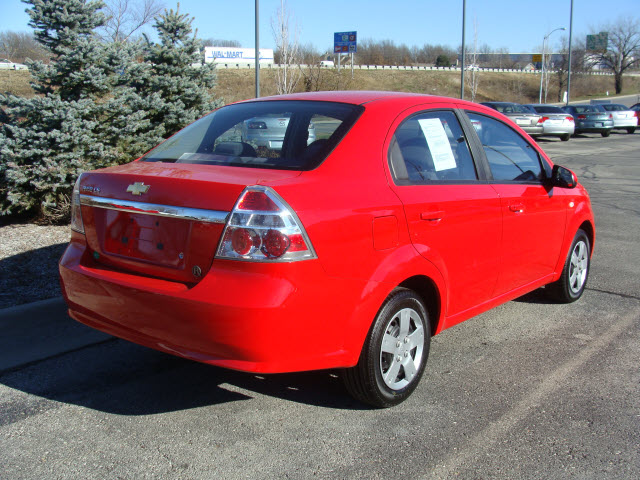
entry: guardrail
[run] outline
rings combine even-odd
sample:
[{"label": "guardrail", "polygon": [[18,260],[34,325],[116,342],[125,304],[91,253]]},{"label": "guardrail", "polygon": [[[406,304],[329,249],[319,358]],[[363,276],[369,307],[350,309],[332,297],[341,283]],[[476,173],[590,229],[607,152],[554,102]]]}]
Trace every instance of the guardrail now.
[{"label": "guardrail", "polygon": [[[354,70],[391,70],[414,71],[461,71],[460,67],[410,66],[369,65],[353,65]],[[511,69],[493,68],[480,68],[474,70],[478,72],[511,73],[520,73],[536,75],[541,74],[540,70]],[[239,63],[217,63],[215,68],[226,69],[255,69],[255,64]],[[612,72],[603,72],[592,71],[588,72],[573,72],[579,74],[607,76],[613,76]],[[261,64],[260,69],[278,69],[283,67],[283,65],[277,64]],[[320,65],[314,67],[328,70],[337,69],[337,66],[326,66]],[[305,64],[295,65],[301,68],[310,68],[310,65]],[[342,65],[341,68],[347,70],[352,69],[351,65]],[[554,70],[548,70],[549,73],[558,73]],[[471,72],[472,70],[466,70]]]},{"label": "guardrail", "polygon": [[[415,66],[363,65],[353,65],[354,70],[370,70],[423,71],[450,71],[460,72],[461,68],[455,67]],[[536,75],[541,74],[540,70],[513,69],[491,68],[480,68],[472,70],[470,68],[468,71],[499,73],[520,73]],[[255,65],[246,63],[217,63],[215,68],[224,69],[255,69]],[[575,74],[601,76],[613,76],[612,72],[587,71],[589,72],[574,72]],[[261,64],[260,69],[279,69],[285,66],[280,64]],[[312,67],[327,70],[337,69],[337,66],[318,65]],[[629,72],[624,75],[636,76],[640,75],[640,72]],[[309,68],[312,66],[305,64],[298,64],[298,68]],[[347,70],[353,68],[349,65],[344,65],[340,68]],[[558,73],[554,70],[549,70],[548,73]],[[26,67],[17,69],[18,70],[26,70]],[[193,64],[194,68],[201,64]],[[9,71],[14,69],[3,69]]]}]

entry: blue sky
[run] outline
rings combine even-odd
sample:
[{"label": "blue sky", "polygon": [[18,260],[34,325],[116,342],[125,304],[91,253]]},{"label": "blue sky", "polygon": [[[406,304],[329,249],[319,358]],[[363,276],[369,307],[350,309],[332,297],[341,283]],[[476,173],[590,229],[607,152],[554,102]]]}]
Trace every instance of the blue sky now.
[{"label": "blue sky", "polygon": [[[333,47],[333,32],[358,31],[358,39],[392,40],[397,44],[421,46],[425,44],[442,44],[457,48],[461,42],[462,0],[287,0],[288,7],[299,28],[299,41],[303,44],[313,44],[320,52]],[[506,47],[512,52],[532,52],[540,48],[544,35],[558,27],[566,27],[568,31],[554,33],[550,41],[552,46],[557,45],[563,34],[568,36],[569,24],[570,0],[466,0],[467,18],[466,36],[468,45],[473,41],[473,25],[476,18],[479,45],[486,44],[495,49]],[[195,17],[194,23],[200,37],[237,40],[245,47],[254,46],[254,0],[180,0],[180,10]],[[640,0],[574,0],[573,37],[583,39],[586,34],[595,31],[602,25],[623,17],[640,19]],[[0,0],[0,31],[29,31],[27,14],[23,12],[28,6],[18,0]],[[271,25],[281,0],[260,0],[260,47],[273,49],[274,43]],[[176,8],[176,1],[163,0],[166,7]]]}]

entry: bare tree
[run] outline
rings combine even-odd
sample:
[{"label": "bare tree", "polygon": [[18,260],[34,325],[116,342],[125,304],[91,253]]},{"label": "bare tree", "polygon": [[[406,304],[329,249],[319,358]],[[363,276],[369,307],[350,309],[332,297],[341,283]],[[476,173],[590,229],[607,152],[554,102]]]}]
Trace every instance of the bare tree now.
[{"label": "bare tree", "polygon": [[236,40],[228,40],[210,38],[202,41],[203,46],[216,47],[224,47],[237,48],[241,48],[242,46],[240,42]]},{"label": "bare tree", "polygon": [[543,47],[544,62],[543,73],[544,76],[543,81],[544,103],[547,104],[547,98],[550,79],[551,68],[557,68],[557,65],[554,65],[553,58],[553,48],[551,47],[549,52],[546,51],[546,47],[544,44]]},{"label": "bare tree", "polygon": [[116,42],[128,41],[134,34],[138,33],[158,15],[162,12],[165,7],[161,0],[105,0],[104,12],[107,18],[106,24],[101,28],[104,38]]},{"label": "bare tree", "polygon": [[475,16],[473,24],[474,26],[473,47],[470,53],[470,63],[471,69],[466,77],[470,89],[471,95],[471,101],[474,102],[476,97],[478,86],[479,81],[478,60],[478,36],[477,19]]},{"label": "bare tree", "polygon": [[630,68],[639,64],[640,60],[640,23],[637,19],[621,17],[615,24],[610,24],[602,27],[600,31],[608,32],[608,45],[606,50],[596,53],[598,61],[614,72],[615,90],[617,94],[621,93],[623,86],[623,73]]},{"label": "bare tree", "polygon": [[24,32],[17,32],[7,31],[0,33],[0,57],[9,59],[15,62],[22,63],[28,59],[46,61],[50,58],[48,52],[38,43],[33,34]]},{"label": "bare tree", "polygon": [[[568,40],[566,36],[561,38],[559,55],[556,55],[557,60],[554,65],[556,80],[558,86],[557,101],[562,103],[565,90],[566,90],[568,81]],[[571,64],[572,80],[581,77],[587,65],[585,65],[585,46],[583,42],[579,41],[574,41],[572,47]]]},{"label": "bare tree", "polygon": [[276,54],[279,59],[280,68],[276,70],[276,89],[278,94],[286,94],[294,92],[301,77],[299,54],[298,31],[297,25],[292,20],[292,16],[285,1],[281,0],[281,5],[277,12],[277,18],[271,22],[272,30],[276,47]]}]

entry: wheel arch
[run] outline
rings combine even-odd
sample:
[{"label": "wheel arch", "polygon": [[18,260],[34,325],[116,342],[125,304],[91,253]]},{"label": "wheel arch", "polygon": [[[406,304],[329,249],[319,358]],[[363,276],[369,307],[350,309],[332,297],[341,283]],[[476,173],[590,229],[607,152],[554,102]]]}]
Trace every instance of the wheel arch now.
[{"label": "wheel arch", "polygon": [[577,228],[582,230],[586,233],[589,240],[591,250],[590,255],[594,254],[593,253],[594,244],[595,240],[595,230],[593,225],[590,221],[586,220]]},{"label": "wheel arch", "polygon": [[578,230],[583,230],[586,234],[589,240],[590,246],[590,256],[593,257],[594,244],[596,237],[596,233],[592,215],[586,215],[580,220],[576,219],[577,221],[569,226],[565,238],[557,264],[556,264],[554,277],[552,281],[556,281],[560,278],[564,264],[576,234]]},{"label": "wheel arch", "polygon": [[366,286],[361,296],[362,302],[346,323],[343,347],[345,355],[346,366],[352,366],[356,364],[367,336],[376,316],[389,296],[395,289],[400,287],[412,290],[421,298],[430,317],[429,322],[432,337],[442,329],[443,323],[445,306],[447,301],[447,288],[446,281],[439,270],[428,260],[418,254],[413,246],[409,245],[398,249],[380,265],[377,271],[372,275],[373,279]]},{"label": "wheel arch", "polygon": [[414,291],[421,299],[426,308],[429,318],[430,330],[432,336],[438,333],[438,328],[441,322],[442,301],[440,293],[436,284],[432,279],[427,276],[421,275],[417,275],[409,278],[400,283],[397,287],[405,288]]}]

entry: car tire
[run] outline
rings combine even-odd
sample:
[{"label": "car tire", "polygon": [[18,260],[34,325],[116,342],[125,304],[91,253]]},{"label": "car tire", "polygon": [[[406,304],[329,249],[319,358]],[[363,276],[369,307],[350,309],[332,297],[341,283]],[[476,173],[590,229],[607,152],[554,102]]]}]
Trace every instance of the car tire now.
[{"label": "car tire", "polygon": [[608,130],[606,131],[601,132],[601,136],[604,137],[609,137],[611,132],[611,131]]},{"label": "car tire", "polygon": [[546,287],[552,297],[556,300],[562,303],[570,303],[579,299],[583,293],[587,283],[590,266],[590,257],[591,251],[590,242],[586,232],[581,229],[577,231],[564,264],[560,279]]},{"label": "car tire", "polygon": [[429,318],[424,304],[414,291],[398,287],[386,299],[375,319],[365,342],[357,366],[343,370],[343,380],[347,389],[352,396],[364,403],[381,408],[386,408],[397,405],[407,399],[415,389],[423,373],[428,356],[431,336]]},{"label": "car tire", "polygon": [[570,134],[565,134],[560,137],[561,141],[565,141],[565,142],[569,140],[571,136]]},{"label": "car tire", "polygon": [[634,127],[630,127],[626,129],[627,133],[629,134],[633,134],[635,132],[636,128]]}]

